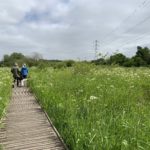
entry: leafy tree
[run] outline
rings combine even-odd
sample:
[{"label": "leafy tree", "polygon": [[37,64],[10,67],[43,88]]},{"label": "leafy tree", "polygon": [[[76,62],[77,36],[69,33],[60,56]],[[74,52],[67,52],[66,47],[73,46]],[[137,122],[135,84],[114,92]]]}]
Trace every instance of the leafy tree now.
[{"label": "leafy tree", "polygon": [[4,55],[3,58],[3,65],[6,66],[11,66],[15,63],[13,62],[17,62],[20,66],[21,65],[25,62],[26,62],[26,57],[21,53],[17,53],[15,52],[10,55]]},{"label": "leafy tree", "polygon": [[138,67],[142,66],[146,66],[147,65],[146,61],[145,61],[140,57],[134,56],[133,58],[132,56],[133,64],[134,66]]},{"label": "leafy tree", "polygon": [[123,66],[127,67],[131,67],[135,65],[134,63],[134,59],[130,58],[127,58],[123,65]]},{"label": "leafy tree", "polygon": [[11,54],[9,59],[17,60],[22,59],[26,58],[25,57],[22,53],[17,53],[15,52]]},{"label": "leafy tree", "polygon": [[110,64],[114,64],[123,65],[126,61],[127,60],[126,56],[121,53],[116,53],[118,54],[115,54],[111,56],[110,57],[109,62]]},{"label": "leafy tree", "polygon": [[150,49],[146,47],[143,48],[139,46],[138,45],[137,50],[135,57],[138,57],[134,60],[138,61],[137,60],[142,63],[140,64],[142,65],[147,65],[145,64],[150,65]]},{"label": "leafy tree", "polygon": [[72,67],[75,62],[72,60],[67,60],[66,62],[65,60],[66,66],[67,67]]},{"label": "leafy tree", "polygon": [[3,62],[2,60],[3,65],[9,66],[10,62],[9,55],[4,55],[3,58]]}]

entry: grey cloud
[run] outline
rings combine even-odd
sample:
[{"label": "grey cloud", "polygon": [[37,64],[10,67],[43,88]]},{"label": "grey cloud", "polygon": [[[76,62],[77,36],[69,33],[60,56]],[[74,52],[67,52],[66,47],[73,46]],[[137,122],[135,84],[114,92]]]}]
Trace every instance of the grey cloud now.
[{"label": "grey cloud", "polygon": [[[135,28],[128,32],[126,32],[140,21],[149,15],[149,9],[148,5],[142,5],[142,0],[131,0],[133,1],[125,0],[114,0],[110,1],[98,0],[43,0],[41,3],[41,0],[2,0],[2,2],[0,5],[0,32],[3,36],[0,37],[0,59],[4,54],[16,51],[21,52],[25,54],[29,54],[35,51],[42,53],[45,58],[50,59],[75,59],[79,58],[84,59],[94,59],[94,40],[98,39],[99,43],[99,52],[107,53],[105,52],[113,53],[116,49],[120,48],[120,51],[130,56],[135,53],[136,45],[148,45],[148,39],[149,37],[147,32],[145,32],[149,30],[149,20],[139,26],[135,26]],[[136,40],[134,39],[140,37],[143,39]],[[134,14],[133,12],[136,7],[136,11]],[[127,16],[131,16],[128,19]],[[119,47],[123,45],[123,47]]]}]

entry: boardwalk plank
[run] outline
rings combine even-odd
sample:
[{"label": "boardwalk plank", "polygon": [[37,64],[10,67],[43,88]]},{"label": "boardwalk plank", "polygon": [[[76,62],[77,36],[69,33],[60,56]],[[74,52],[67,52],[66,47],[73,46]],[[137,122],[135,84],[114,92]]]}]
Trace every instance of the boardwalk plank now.
[{"label": "boardwalk plank", "polygon": [[34,97],[29,91],[29,89],[25,87],[21,87],[23,88],[14,88],[13,90],[12,97],[7,113],[6,117],[2,120],[4,127],[0,129],[0,142],[3,146],[4,150],[34,150],[65,150],[65,147],[63,143],[58,136],[44,113]]}]

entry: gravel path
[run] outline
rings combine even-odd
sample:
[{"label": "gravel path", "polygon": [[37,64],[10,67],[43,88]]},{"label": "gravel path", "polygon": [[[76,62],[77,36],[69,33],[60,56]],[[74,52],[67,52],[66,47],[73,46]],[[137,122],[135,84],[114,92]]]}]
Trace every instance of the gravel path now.
[{"label": "gravel path", "polygon": [[4,150],[65,150],[65,149],[62,143],[58,137],[52,126],[49,122],[45,114],[37,102],[34,96],[30,93],[28,88],[24,87],[19,87],[21,88],[15,88],[13,89],[12,98],[9,106],[8,109],[6,117],[2,120],[3,124],[3,128],[0,129],[0,143],[3,147]]}]

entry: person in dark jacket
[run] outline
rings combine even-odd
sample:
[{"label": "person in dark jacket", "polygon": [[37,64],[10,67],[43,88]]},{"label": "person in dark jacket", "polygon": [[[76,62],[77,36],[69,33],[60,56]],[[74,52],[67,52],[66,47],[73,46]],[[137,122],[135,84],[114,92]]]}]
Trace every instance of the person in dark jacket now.
[{"label": "person in dark jacket", "polygon": [[26,79],[28,74],[28,67],[27,69],[26,64],[23,64],[23,65],[21,69],[21,73],[22,79]]},{"label": "person in dark jacket", "polygon": [[21,80],[20,75],[19,67],[17,63],[15,63],[13,67],[11,69],[12,74],[13,74],[14,81],[13,88],[16,80],[17,80],[17,86],[19,86],[20,80]]}]

